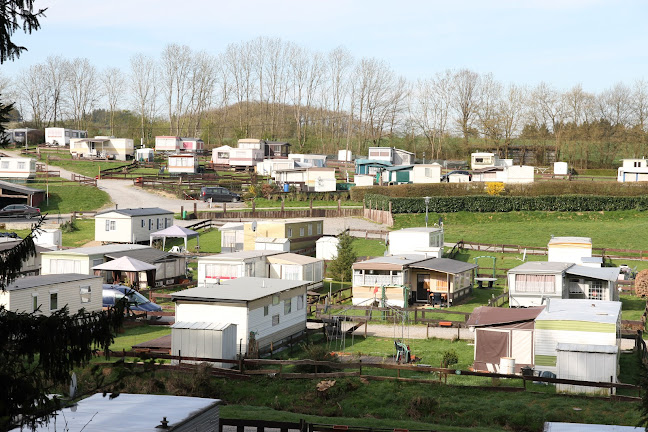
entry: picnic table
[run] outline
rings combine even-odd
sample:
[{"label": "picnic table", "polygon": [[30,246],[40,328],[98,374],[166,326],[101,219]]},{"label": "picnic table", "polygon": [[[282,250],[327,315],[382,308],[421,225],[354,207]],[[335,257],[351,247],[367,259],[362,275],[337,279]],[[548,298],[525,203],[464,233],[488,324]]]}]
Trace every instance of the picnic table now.
[{"label": "picnic table", "polygon": [[474,279],[478,284],[478,288],[484,288],[483,285],[484,282],[487,282],[488,284],[487,288],[493,288],[493,283],[498,280],[496,279],[498,278],[482,277],[477,277]]}]

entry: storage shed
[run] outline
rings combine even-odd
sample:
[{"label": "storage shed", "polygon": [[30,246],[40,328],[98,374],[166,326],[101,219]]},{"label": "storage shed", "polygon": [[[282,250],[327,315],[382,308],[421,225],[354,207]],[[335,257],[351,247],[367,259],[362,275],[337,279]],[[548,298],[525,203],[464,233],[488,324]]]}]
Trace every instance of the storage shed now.
[{"label": "storage shed", "polygon": [[[602,345],[567,343],[558,343],[556,348],[557,354],[557,377],[565,379],[599,382],[617,382],[619,347],[615,345]],[[608,396],[615,393],[614,389],[602,387],[581,386],[570,384],[556,384],[556,391],[563,393],[582,393],[597,394]]]},{"label": "storage shed", "polygon": [[339,243],[339,238],[332,236],[324,236],[316,241],[316,258],[327,260],[333,260],[337,258],[338,247]]},{"label": "storage shed", "polygon": [[[557,348],[559,343],[613,346],[620,347],[621,311],[621,303],[614,301],[594,301],[583,299],[552,299],[547,302],[545,309],[537,316],[535,324],[534,357],[534,363],[537,369],[558,373],[557,362],[558,353]],[[606,382],[611,375],[616,379],[617,370],[615,365],[614,370],[605,370]],[[593,373],[583,369],[584,375]],[[558,378],[569,378],[558,375]]]},{"label": "storage shed", "polygon": [[[232,360],[236,360],[237,350],[237,325],[229,323],[203,322],[177,322],[170,326],[172,330],[171,337],[171,355],[177,356]],[[226,368],[234,367],[232,363],[212,362],[206,362],[215,367]],[[204,363],[204,361],[194,361],[182,360],[182,363],[199,364]],[[173,360],[172,364],[179,365],[179,360]]]},{"label": "storage shed", "polygon": [[431,164],[417,164],[413,166],[411,177],[410,179],[412,183],[418,184],[421,183],[440,183],[441,173],[442,168],[440,164],[435,163]]},{"label": "storage shed", "polygon": [[466,324],[475,334],[474,345],[474,369],[480,371],[497,372],[502,358],[514,359],[516,372],[520,371],[523,366],[533,366],[533,344],[534,320],[545,307],[537,307],[513,309],[500,308],[496,307],[481,306],[474,309]]},{"label": "storage shed", "polygon": [[375,175],[361,174],[357,174],[355,175],[354,176],[354,183],[355,185],[360,187],[365,186],[373,186],[375,181],[376,177]]}]

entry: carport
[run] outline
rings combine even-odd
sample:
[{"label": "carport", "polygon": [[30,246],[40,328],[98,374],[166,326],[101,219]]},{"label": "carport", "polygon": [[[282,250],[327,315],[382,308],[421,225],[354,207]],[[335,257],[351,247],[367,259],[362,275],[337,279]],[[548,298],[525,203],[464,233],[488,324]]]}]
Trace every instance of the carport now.
[{"label": "carport", "polygon": [[39,205],[45,198],[45,191],[18,184],[0,180],[0,202],[3,207],[9,204],[26,204],[35,207]]}]

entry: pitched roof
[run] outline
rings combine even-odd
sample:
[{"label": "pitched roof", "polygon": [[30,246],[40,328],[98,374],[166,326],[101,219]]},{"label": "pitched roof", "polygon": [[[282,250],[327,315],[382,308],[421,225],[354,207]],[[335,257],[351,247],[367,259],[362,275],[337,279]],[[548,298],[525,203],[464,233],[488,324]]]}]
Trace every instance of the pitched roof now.
[{"label": "pitched roof", "polygon": [[620,271],[620,267],[591,267],[578,265],[574,265],[567,270],[566,273],[571,275],[580,276],[596,279],[610,281],[617,281]]},{"label": "pitched roof", "polygon": [[43,253],[52,255],[54,254],[73,255],[92,255],[114,253],[124,251],[130,251],[147,248],[151,248],[149,246],[134,244],[110,244],[91,247],[84,247],[45,252]]},{"label": "pitched roof", "polygon": [[45,192],[44,190],[32,188],[27,186],[17,184],[5,181],[0,180],[0,189],[6,190],[10,190],[16,192],[24,193],[28,195],[37,193],[41,193]]},{"label": "pitched roof", "polygon": [[532,321],[544,310],[544,306],[539,307],[519,308],[504,308],[496,307],[482,306],[474,309],[466,323],[470,327],[477,327],[506,324],[528,321]]},{"label": "pitched roof", "polygon": [[103,270],[126,271],[133,271],[137,272],[142,271],[153,270],[157,268],[155,266],[128,256],[123,256],[114,260],[106,262],[102,264],[92,267],[93,270]]},{"label": "pitched roof", "polygon": [[170,259],[175,259],[179,257],[179,255],[163,251],[153,248],[144,248],[140,249],[123,251],[108,253],[104,256],[114,260],[126,256],[151,264]]},{"label": "pitched roof", "polygon": [[409,268],[426,269],[451,274],[458,274],[478,267],[477,265],[447,258],[433,258],[423,261],[417,262],[410,265]]},{"label": "pitched roof", "polygon": [[417,254],[401,254],[397,255],[378,257],[364,261],[356,262],[352,265],[353,269],[376,270],[399,270],[413,263],[426,260],[426,256]]},{"label": "pitched roof", "polygon": [[173,214],[173,212],[168,210],[163,209],[153,207],[155,208],[140,208],[118,209],[112,209],[103,211],[96,214],[97,216],[113,212],[129,216],[145,216],[152,215],[169,214]]},{"label": "pitched roof", "polygon": [[544,261],[529,261],[520,265],[509,270],[510,273],[561,273],[574,265],[573,263],[550,262]]}]

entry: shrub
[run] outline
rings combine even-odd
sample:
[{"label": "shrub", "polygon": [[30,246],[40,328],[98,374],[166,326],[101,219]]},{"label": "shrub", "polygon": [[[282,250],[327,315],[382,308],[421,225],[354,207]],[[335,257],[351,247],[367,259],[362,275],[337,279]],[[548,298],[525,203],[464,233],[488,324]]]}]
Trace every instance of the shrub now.
[{"label": "shrub", "polygon": [[504,184],[501,182],[489,182],[486,187],[486,191],[488,195],[493,196],[498,196],[503,194],[505,190]]},{"label": "shrub", "polygon": [[[330,352],[325,345],[315,345],[311,343],[301,345],[304,352],[302,359],[308,359],[318,361],[339,362],[339,358],[337,355]],[[313,373],[316,371],[319,373],[333,372],[333,368],[326,366],[322,366],[304,365],[300,364],[295,366],[295,371],[299,373]]]},{"label": "shrub", "polygon": [[61,232],[64,233],[70,233],[74,232],[79,231],[79,229],[74,218],[69,221],[65,222],[64,223],[60,225]]},{"label": "shrub", "polygon": [[457,354],[456,351],[451,349],[452,350],[448,350],[443,353],[442,358],[441,367],[442,367],[446,368],[452,365],[454,365],[458,363],[459,359]]}]

